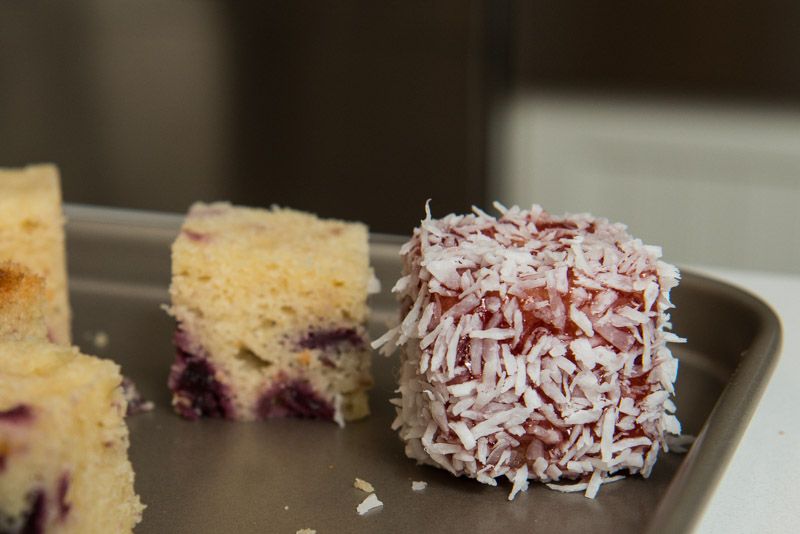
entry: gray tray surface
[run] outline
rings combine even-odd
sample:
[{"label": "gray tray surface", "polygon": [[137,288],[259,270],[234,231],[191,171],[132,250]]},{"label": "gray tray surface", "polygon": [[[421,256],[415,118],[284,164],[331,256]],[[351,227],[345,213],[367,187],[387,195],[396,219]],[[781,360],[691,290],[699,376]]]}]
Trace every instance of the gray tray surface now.
[{"label": "gray tray surface", "polygon": [[[389,427],[394,414],[387,400],[393,396],[396,360],[374,356],[375,386],[371,398],[372,416],[342,429],[331,423],[300,420],[274,420],[258,423],[235,423],[217,420],[187,422],[173,414],[165,381],[174,355],[171,340],[174,323],[159,307],[167,302],[170,264],[169,247],[179,228],[179,216],[69,206],[68,241],[75,342],[88,352],[116,360],[157,408],[153,412],[131,418],[131,459],[137,474],[136,487],[148,509],[137,533],[293,533],[302,528],[315,528],[319,534],[338,532],[643,532],[686,532],[697,521],[753,411],[777,358],[781,330],[776,316],[760,300],[724,284],[688,273],[675,293],[674,331],[690,339],[688,344],[672,348],[681,360],[677,391],[678,415],[686,432],[700,437],[687,455],[662,454],[650,480],[634,477],[603,487],[595,501],[578,494],[558,494],[537,483],[511,503],[506,499],[510,486],[489,487],[468,479],[457,479],[442,470],[418,466],[404,456],[401,443]],[[373,235],[371,257],[384,291],[372,299],[371,335],[380,335],[397,312],[389,290],[399,273],[398,238]],[[359,517],[355,509],[366,494],[352,487],[355,476],[372,482],[384,507]],[[428,481],[427,489],[418,493],[411,490],[412,479]],[[110,342],[102,347],[92,342],[99,331],[108,335]]]}]

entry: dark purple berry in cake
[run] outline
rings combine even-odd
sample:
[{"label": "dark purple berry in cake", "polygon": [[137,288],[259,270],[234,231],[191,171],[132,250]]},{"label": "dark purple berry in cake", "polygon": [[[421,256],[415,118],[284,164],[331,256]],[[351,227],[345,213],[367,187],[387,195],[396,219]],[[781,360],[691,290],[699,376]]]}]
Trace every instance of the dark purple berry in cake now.
[{"label": "dark purple berry in cake", "polygon": [[317,349],[324,350],[331,347],[342,344],[349,344],[355,347],[360,348],[366,346],[366,341],[363,336],[353,328],[336,328],[334,329],[312,330],[305,335],[299,342],[299,346],[306,349]]},{"label": "dark purple berry in cake", "polygon": [[[45,534],[46,510],[46,497],[43,491],[39,489],[30,491],[27,496],[28,505],[26,510],[20,519],[16,517],[9,517],[0,510],[0,534]],[[8,525],[14,525],[13,529]]]},{"label": "dark purple berry in cake", "polygon": [[318,358],[322,365],[323,365],[330,368],[334,368],[336,367],[336,363],[328,356],[323,354]]},{"label": "dark purple berry in cake", "polygon": [[0,410],[0,423],[22,424],[32,421],[33,417],[33,409],[28,405],[24,404],[20,404],[6,410]]},{"label": "dark purple berry in cake", "polygon": [[205,243],[211,240],[211,236],[209,234],[197,232],[187,229],[183,229],[182,233],[191,240],[195,242],[201,243]]},{"label": "dark purple berry in cake", "polygon": [[59,479],[57,491],[57,498],[59,514],[59,519],[63,521],[68,516],[71,506],[67,501],[66,497],[69,490],[71,477],[68,472],[64,472]]},{"label": "dark purple berry in cake", "polygon": [[297,417],[302,418],[332,420],[334,416],[334,407],[328,402],[321,398],[308,381],[299,379],[292,380],[281,379],[273,383],[260,399],[257,410],[260,418],[265,419],[275,417]]},{"label": "dark purple berry in cake", "polygon": [[226,387],[215,378],[215,369],[204,355],[197,355],[185,350],[193,347],[190,337],[180,330],[175,333],[174,341],[176,346],[177,358],[171,369],[168,384],[173,393],[173,405],[178,414],[190,420],[195,420],[202,417],[234,418],[233,406]]}]

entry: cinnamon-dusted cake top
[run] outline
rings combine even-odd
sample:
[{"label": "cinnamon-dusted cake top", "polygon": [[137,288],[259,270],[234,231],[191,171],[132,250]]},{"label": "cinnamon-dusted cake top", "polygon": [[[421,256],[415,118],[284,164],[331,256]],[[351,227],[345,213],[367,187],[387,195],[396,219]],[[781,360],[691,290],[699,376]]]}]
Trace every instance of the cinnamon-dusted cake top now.
[{"label": "cinnamon-dusted cake top", "polygon": [[0,267],[0,340],[38,339],[44,341],[47,337],[47,329],[44,318],[45,292],[45,282],[41,277],[34,274],[26,268],[12,262],[1,262]]},{"label": "cinnamon-dusted cake top", "polygon": [[20,298],[32,302],[38,301],[43,298],[44,290],[44,281],[41,277],[34,274],[26,268],[13,262],[8,261],[0,263],[0,302],[5,302],[10,299],[15,298]]}]

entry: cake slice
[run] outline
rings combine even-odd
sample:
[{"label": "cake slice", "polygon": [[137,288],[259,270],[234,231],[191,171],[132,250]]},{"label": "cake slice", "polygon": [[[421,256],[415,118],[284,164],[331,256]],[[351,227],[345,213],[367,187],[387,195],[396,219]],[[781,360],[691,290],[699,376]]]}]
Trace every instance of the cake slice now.
[{"label": "cake slice", "polygon": [[368,261],[368,233],[365,225],[333,220],[322,220],[311,214],[276,208],[267,210],[232,206],[226,203],[194,204],[172,248],[171,314],[178,321],[175,342],[178,354],[169,378],[175,411],[189,419],[208,416],[240,420],[253,420],[285,416],[330,419],[341,423],[368,415],[367,391],[372,383],[370,372],[371,353],[365,326],[368,312],[366,297],[374,278]]},{"label": "cake slice", "polygon": [[40,340],[47,340],[47,329],[43,313],[45,288],[44,280],[20,265],[10,262],[0,263],[0,340],[21,340],[25,339]]},{"label": "cake slice", "polygon": [[[45,304],[45,284],[43,279],[21,265],[10,262],[0,263],[0,341],[38,340],[48,341],[48,332],[43,311]],[[133,381],[124,376],[122,386],[128,408],[128,416],[151,411],[154,407],[153,403],[143,398]]]},{"label": "cake slice", "polygon": [[77,350],[41,341],[0,341],[0,532],[105,534],[131,532],[134,525],[139,522],[143,508],[133,488],[134,473],[127,457],[128,431],[123,418],[126,410],[119,369],[114,363],[80,354]]},{"label": "cake slice", "polygon": [[58,169],[52,165],[36,165],[18,169],[0,169],[0,261],[12,260],[25,266],[46,280],[46,303],[45,314],[49,336],[52,341],[66,345],[70,343],[70,314],[69,310],[63,225],[64,221],[61,208],[61,196]]},{"label": "cake slice", "polygon": [[[497,204],[498,218],[476,209],[470,214],[431,218],[430,211],[401,250],[403,276],[394,287],[403,308],[402,323],[374,343],[388,351],[400,346],[401,363],[395,424],[409,457],[494,486],[501,477],[513,483],[509,499],[528,487],[528,479],[540,481],[559,491],[581,491],[593,499],[600,486],[629,474],[649,477],[660,451],[667,449],[666,435],[681,433],[672,397],[679,363],[667,343],[685,341],[671,332],[669,291],[680,281],[678,269],[660,260],[661,247],[647,246],[627,233],[626,226],[586,214],[555,216],[534,205],[529,211]],[[577,480],[564,486],[551,483]]]}]

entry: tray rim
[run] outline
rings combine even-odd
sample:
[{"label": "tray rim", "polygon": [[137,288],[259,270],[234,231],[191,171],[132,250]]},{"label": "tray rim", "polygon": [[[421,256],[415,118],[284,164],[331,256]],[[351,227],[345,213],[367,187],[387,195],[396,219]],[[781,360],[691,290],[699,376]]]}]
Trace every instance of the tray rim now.
[{"label": "tray rim", "polygon": [[[758,327],[749,347],[742,355],[736,368],[724,388],[691,448],[675,473],[649,522],[646,532],[689,532],[696,526],[722,477],[756,409],[779,359],[782,342],[782,326],[779,316],[763,299],[747,290],[687,268],[680,267],[683,283],[704,283],[707,290],[751,309],[757,319]],[[135,227],[145,230],[154,237],[161,239],[177,232],[185,216],[181,214],[125,208],[66,203],[63,207],[69,228],[91,225],[95,231],[101,230],[113,234]],[[398,235],[370,233],[370,246],[398,247],[409,238]],[[697,461],[708,456],[715,461]]]},{"label": "tray rim", "polygon": [[[676,472],[653,516],[646,532],[689,532],[697,525],[704,510],[726,470],[757,408],[779,359],[782,345],[782,323],[776,312],[763,299],[749,291],[726,282],[686,269],[681,269],[682,276],[702,282],[713,292],[733,301],[737,301],[751,309],[758,320],[758,329],[748,348],[741,356],[739,362],[705,422],[695,442]],[[700,455],[716,459],[711,462],[697,462]],[[736,401],[742,399],[750,401],[744,403]],[[682,509],[685,513],[673,513]]]}]

